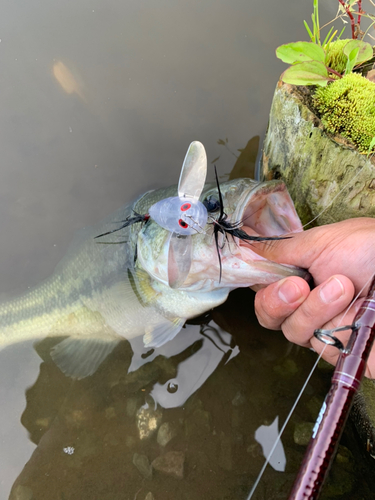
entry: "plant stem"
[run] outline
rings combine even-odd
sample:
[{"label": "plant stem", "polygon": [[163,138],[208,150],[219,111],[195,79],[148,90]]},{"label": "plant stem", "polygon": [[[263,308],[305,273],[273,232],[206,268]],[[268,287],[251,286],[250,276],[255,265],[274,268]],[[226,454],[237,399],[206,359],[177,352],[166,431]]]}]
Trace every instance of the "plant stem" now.
[{"label": "plant stem", "polygon": [[339,0],[339,2],[344,8],[346,12],[350,19],[352,34],[352,38],[354,39],[358,38],[357,37],[355,33],[355,21],[353,15],[350,11],[350,10],[349,6],[347,6],[344,0]]},{"label": "plant stem", "polygon": [[336,71],[331,68],[327,66],[328,67],[326,67],[329,72],[334,74],[340,78],[342,78],[342,75]]}]

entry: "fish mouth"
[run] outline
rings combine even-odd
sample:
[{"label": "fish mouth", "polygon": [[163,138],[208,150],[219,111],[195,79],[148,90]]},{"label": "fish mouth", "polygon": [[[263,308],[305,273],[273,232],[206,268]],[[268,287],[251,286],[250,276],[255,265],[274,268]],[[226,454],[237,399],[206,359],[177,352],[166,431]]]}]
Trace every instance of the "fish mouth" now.
[{"label": "fish mouth", "polygon": [[243,199],[237,204],[237,209],[233,215],[233,221],[241,221],[251,235],[271,237],[269,236],[279,236],[302,231],[303,229],[301,222],[285,185],[282,181],[275,180],[262,183],[244,195]]},{"label": "fish mouth", "polygon": [[[246,233],[252,236],[275,237],[289,235],[303,230],[302,224],[296,211],[292,200],[284,183],[278,180],[261,183],[245,194],[238,204],[236,210],[231,218],[233,222],[241,222]],[[256,248],[250,241],[238,240],[238,248],[241,259],[257,269],[261,276],[258,283],[263,286],[288,276],[297,275],[309,281],[312,277],[306,270],[293,266],[270,261],[256,253]]]}]

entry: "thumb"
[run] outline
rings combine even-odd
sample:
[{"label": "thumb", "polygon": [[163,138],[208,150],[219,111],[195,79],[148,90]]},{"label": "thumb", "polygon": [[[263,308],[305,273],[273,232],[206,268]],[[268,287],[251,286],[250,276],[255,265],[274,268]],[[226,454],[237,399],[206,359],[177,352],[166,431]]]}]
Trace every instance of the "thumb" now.
[{"label": "thumb", "polygon": [[275,262],[297,266],[308,270],[327,245],[326,239],[324,236],[325,230],[324,226],[302,232],[286,235],[285,239],[267,241],[263,242],[254,242],[252,248],[258,254],[267,259]]}]

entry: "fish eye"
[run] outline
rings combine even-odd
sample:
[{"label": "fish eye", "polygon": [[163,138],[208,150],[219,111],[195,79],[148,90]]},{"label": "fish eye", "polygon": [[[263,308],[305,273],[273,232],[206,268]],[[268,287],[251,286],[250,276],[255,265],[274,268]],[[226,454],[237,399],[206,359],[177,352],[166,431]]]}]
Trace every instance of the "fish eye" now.
[{"label": "fish eye", "polygon": [[203,201],[203,203],[206,208],[208,212],[215,212],[219,210],[220,208],[220,203],[218,199],[211,195]]}]

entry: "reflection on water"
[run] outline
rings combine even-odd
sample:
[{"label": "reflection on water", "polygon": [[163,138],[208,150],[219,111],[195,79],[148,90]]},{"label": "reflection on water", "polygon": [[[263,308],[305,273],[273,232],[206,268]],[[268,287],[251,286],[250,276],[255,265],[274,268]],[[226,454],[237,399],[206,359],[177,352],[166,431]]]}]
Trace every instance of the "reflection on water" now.
[{"label": "reflection on water", "polygon": [[[1,87],[0,145],[2,154],[0,193],[0,297],[27,290],[49,276],[65,252],[76,230],[98,221],[144,191],[174,182],[181,165],[181,153],[192,140],[199,139],[207,148],[209,163],[215,159],[220,173],[231,172],[236,154],[238,171],[255,164],[248,137],[260,136],[266,127],[272,92],[284,65],[274,57],[274,48],[293,39],[307,38],[301,21],[311,14],[310,2],[252,2],[241,0],[172,2],[168,0],[146,3],[93,0],[89,2],[34,0],[4,4],[0,21]],[[23,500],[153,500],[245,499],[264,460],[261,447],[254,437],[261,426],[270,426],[278,416],[281,425],[315,357],[311,352],[290,346],[280,335],[260,329],[252,313],[253,294],[244,290],[232,294],[228,302],[213,312],[208,326],[190,325],[174,341],[157,350],[146,352],[135,341],[121,343],[93,376],[77,382],[65,377],[49,358],[53,341],[43,341],[34,351],[29,343],[1,350],[0,499]],[[302,456],[307,431],[316,417],[327,386],[327,375],[321,372],[313,378],[282,441],[286,457],[285,474],[269,468],[256,494],[258,499],[285,498]],[[363,477],[364,461],[342,447],[323,498],[371,499],[372,493]],[[230,150],[216,141],[227,137]],[[347,434],[345,445],[356,446]],[[325,5],[320,3],[323,19]]]}]

